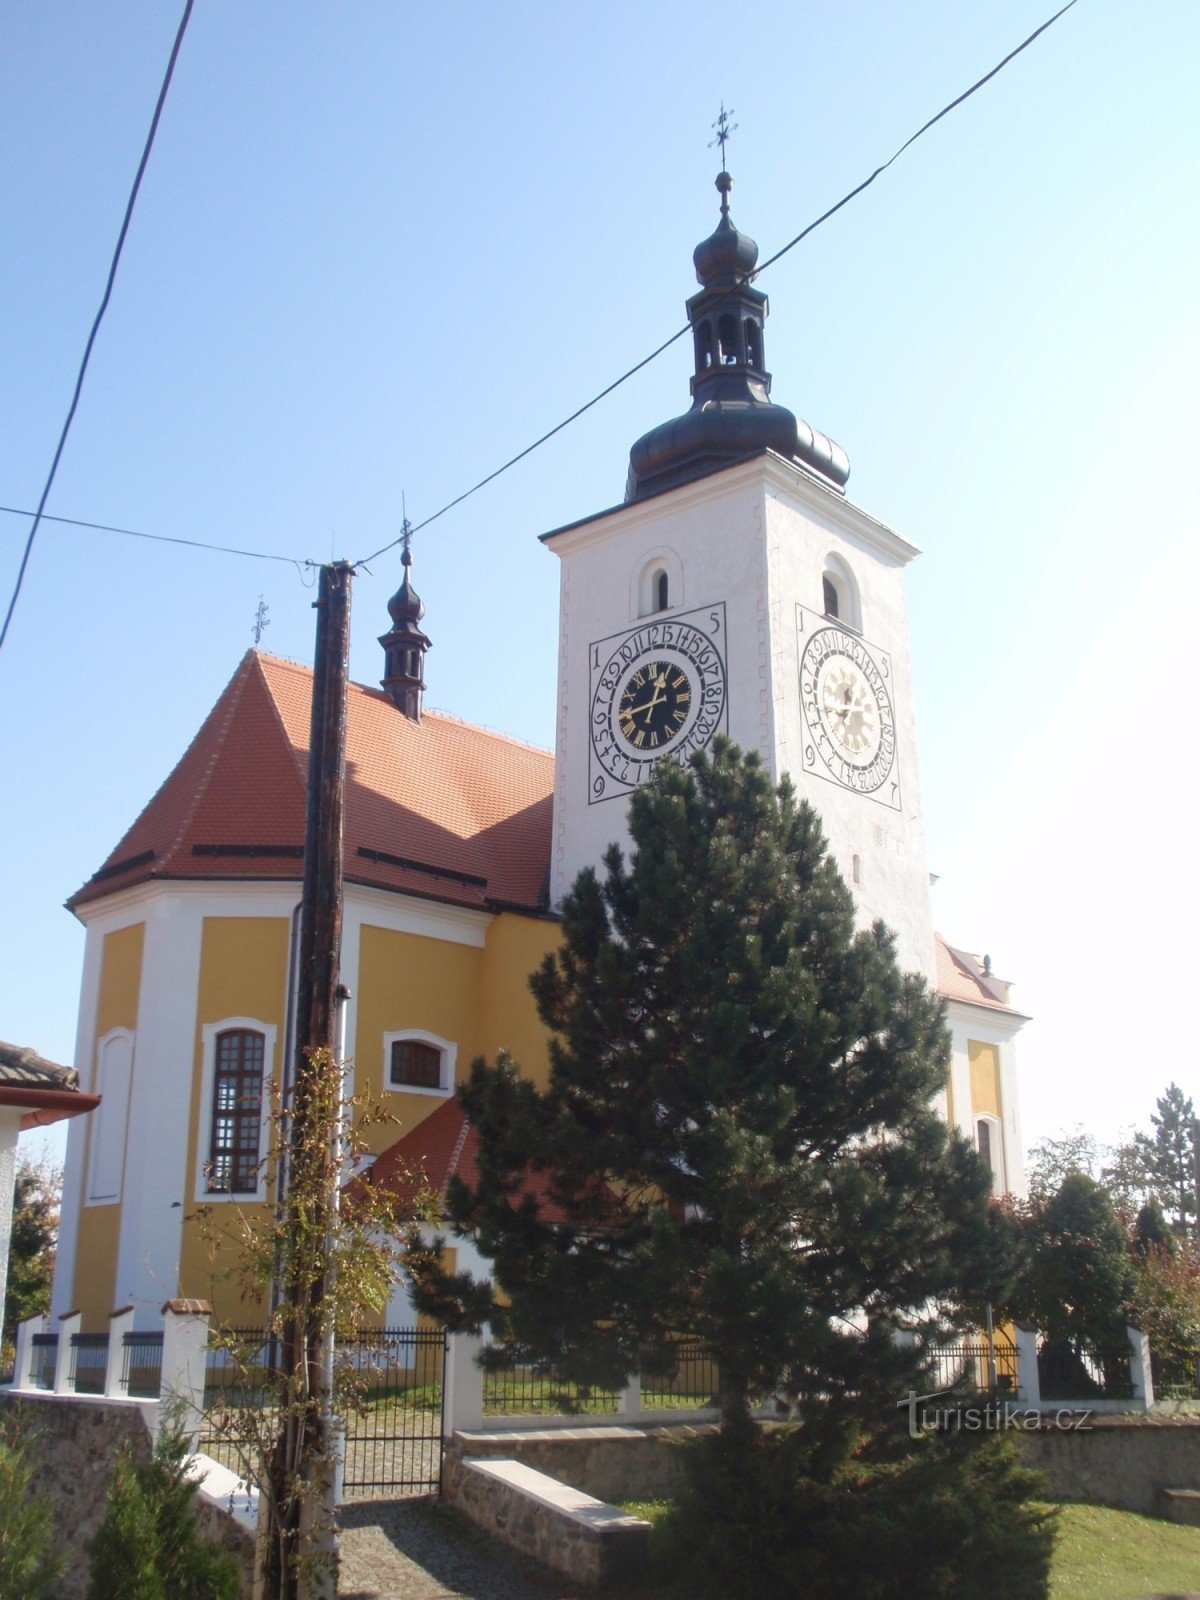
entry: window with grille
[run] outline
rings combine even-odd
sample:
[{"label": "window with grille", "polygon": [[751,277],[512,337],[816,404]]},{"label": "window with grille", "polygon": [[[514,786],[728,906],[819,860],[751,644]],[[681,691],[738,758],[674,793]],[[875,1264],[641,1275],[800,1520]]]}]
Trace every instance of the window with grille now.
[{"label": "window with grille", "polygon": [[211,1135],[207,1188],[211,1193],[250,1194],[258,1192],[265,1046],[264,1035],[244,1028],[218,1033],[215,1043]]},{"label": "window with grille", "polygon": [[407,1038],[394,1040],[391,1045],[389,1082],[392,1087],[408,1087],[437,1090],[444,1088],[442,1077],[443,1050],[420,1040]]}]

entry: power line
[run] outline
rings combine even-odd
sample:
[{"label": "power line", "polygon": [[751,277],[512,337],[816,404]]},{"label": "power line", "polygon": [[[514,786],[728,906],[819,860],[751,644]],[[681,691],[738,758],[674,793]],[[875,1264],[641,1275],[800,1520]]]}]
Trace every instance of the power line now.
[{"label": "power line", "polygon": [[33,546],[79,402],[87,369],[100,326],[108,306],[133,211],[153,145],[176,63],[193,7],[194,0],[185,0],[184,10],[177,31],[145,143],[128,199],[100,305],[89,332],[69,408],[26,543],[12,594],[0,633],[0,648],[3,647],[22,587]]},{"label": "power line", "polygon": [[[253,559],[277,561],[292,565],[299,571],[303,566],[311,564],[292,557],[266,552],[226,546],[175,536],[170,536],[89,521],[40,513],[41,521],[138,538]],[[20,516],[34,515],[27,510],[0,505],[0,512]]]},{"label": "power line", "polygon": [[[871,185],[911,146],[942,119],[982,88],[1075,5],[1077,0],[1068,1],[985,74],[927,121],[866,178],[760,265],[751,276],[758,277]],[[493,471],[409,530],[410,534],[420,531],[493,481],[576,420],[649,364],[691,330],[686,323],[655,349],[556,425]],[[400,543],[399,536],[354,565],[364,566]]]}]

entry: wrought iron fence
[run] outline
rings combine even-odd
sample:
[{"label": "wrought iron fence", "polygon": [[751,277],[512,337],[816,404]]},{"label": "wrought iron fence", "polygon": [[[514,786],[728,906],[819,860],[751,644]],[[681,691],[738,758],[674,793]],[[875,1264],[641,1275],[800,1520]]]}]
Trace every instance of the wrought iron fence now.
[{"label": "wrought iron fence", "polygon": [[718,1404],[719,1374],[716,1363],[704,1345],[694,1340],[683,1340],[671,1346],[671,1365],[653,1364],[644,1359],[641,1377],[641,1405],[644,1410],[702,1409]]},{"label": "wrought iron fence", "polygon": [[32,1351],[31,1382],[34,1387],[49,1390],[54,1388],[57,1360],[58,1335],[54,1333],[35,1333],[32,1338]]},{"label": "wrought iron fence", "polygon": [[123,1337],[122,1360],[120,1385],[130,1398],[157,1398],[161,1390],[163,1343],[163,1330],[150,1331],[127,1331]]},{"label": "wrought iron fence", "polygon": [[441,1482],[446,1335],[443,1329],[404,1328],[366,1331],[338,1345],[337,1360],[346,1426],[344,1486],[347,1495],[383,1492],[415,1494],[438,1492]]},{"label": "wrought iron fence", "polygon": [[76,1393],[99,1395],[104,1393],[109,1339],[107,1333],[74,1333],[70,1340],[70,1354],[69,1383]]},{"label": "wrought iron fence", "polygon": [[1083,1340],[1057,1340],[1041,1339],[1038,1348],[1039,1385],[1042,1399],[1070,1401],[1129,1399],[1133,1393],[1128,1342],[1119,1346],[1100,1347]]},{"label": "wrought iron fence", "polygon": [[[339,1401],[346,1428],[344,1486],[347,1495],[375,1492],[430,1493],[439,1490],[442,1463],[443,1381],[446,1335],[441,1329],[408,1328],[366,1331],[338,1343],[335,1356]],[[256,1439],[266,1438],[277,1414],[281,1351],[279,1337],[260,1328],[217,1329],[207,1351],[204,1414],[199,1441],[199,1449],[238,1473],[253,1465]]]},{"label": "wrought iron fence", "polygon": [[621,1391],[598,1388],[563,1379],[550,1364],[524,1361],[502,1346],[485,1346],[483,1358],[483,1414],[491,1415],[614,1414],[618,1408]]},{"label": "wrought iron fence", "polygon": [[985,1338],[969,1338],[942,1345],[928,1346],[924,1353],[933,1386],[938,1390],[967,1389],[977,1392],[1015,1393],[1017,1386],[1017,1355],[1015,1343],[1006,1337],[998,1335],[990,1342]]},{"label": "wrought iron fence", "polygon": [[1160,1353],[1151,1346],[1152,1379],[1156,1399],[1173,1400],[1186,1400],[1200,1398],[1200,1349]]}]

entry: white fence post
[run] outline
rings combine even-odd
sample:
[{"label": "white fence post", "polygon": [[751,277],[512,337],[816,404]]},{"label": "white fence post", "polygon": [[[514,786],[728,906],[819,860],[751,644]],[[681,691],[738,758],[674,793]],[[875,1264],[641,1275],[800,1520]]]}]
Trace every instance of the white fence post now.
[{"label": "white fence post", "polygon": [[72,1336],[80,1331],[81,1314],[78,1310],[63,1314],[59,1319],[58,1339],[56,1351],[54,1390],[55,1394],[71,1393],[73,1389],[72,1374]]},{"label": "white fence post", "polygon": [[1127,1332],[1130,1348],[1129,1364],[1133,1398],[1143,1410],[1151,1410],[1154,1404],[1154,1394],[1149,1341],[1146,1334],[1129,1326]]},{"label": "white fence post", "polygon": [[123,1398],[122,1376],[125,1334],[132,1330],[134,1311],[132,1306],[125,1306],[110,1313],[104,1392],[105,1399]]},{"label": "white fence post", "polygon": [[[160,1398],[161,1402],[175,1401],[179,1410],[179,1421],[192,1452],[197,1448],[204,1397],[208,1332],[211,1308],[206,1301],[193,1299],[172,1299],[163,1305],[164,1322]],[[160,1424],[163,1413],[160,1405]]]},{"label": "white fence post", "polygon": [[1040,1383],[1038,1367],[1038,1330],[1017,1325],[1015,1332],[1018,1397],[1026,1406],[1035,1407],[1040,1405]]},{"label": "white fence post", "polygon": [[642,1389],[641,1374],[637,1373],[629,1376],[618,1400],[618,1414],[629,1419],[639,1418],[642,1412]]},{"label": "white fence post", "polygon": [[477,1335],[453,1334],[448,1337],[443,1377],[444,1389],[444,1436],[449,1440],[457,1431],[477,1431],[483,1426],[483,1372],[477,1360],[483,1349],[482,1339]]},{"label": "white fence post", "polygon": [[32,1390],[34,1353],[33,1334],[44,1334],[49,1326],[46,1315],[39,1314],[23,1320],[18,1325],[16,1336],[14,1370],[12,1389],[20,1391]]}]

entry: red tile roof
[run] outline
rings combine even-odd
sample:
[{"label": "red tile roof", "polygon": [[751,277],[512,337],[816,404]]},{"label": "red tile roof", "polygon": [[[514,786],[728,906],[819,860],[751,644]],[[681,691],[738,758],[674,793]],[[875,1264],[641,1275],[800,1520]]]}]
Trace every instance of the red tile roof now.
[{"label": "red tile roof", "polygon": [[[422,1188],[431,1189],[444,1200],[449,1179],[456,1175],[473,1188],[478,1180],[478,1134],[455,1097],[449,1098],[415,1128],[381,1154],[370,1169],[371,1185],[389,1190],[396,1196],[398,1214],[411,1216]],[[532,1170],[517,1189],[518,1198],[530,1193],[537,1199],[543,1220],[554,1222],[565,1220],[563,1210],[549,1198],[549,1175]]]},{"label": "red tile roof", "polygon": [[938,992],[948,999],[962,1001],[1024,1020],[1029,1020],[1008,1005],[1010,984],[994,976],[977,956],[953,947],[939,934],[935,934],[935,940]]},{"label": "red tile roof", "polygon": [[[417,724],[402,714],[381,691],[351,684],[348,695],[345,859],[347,880],[468,906],[508,905],[530,911],[544,908],[550,851],[553,757],[547,752],[432,711]],[[248,652],[182,759],[101,868],[68,902],[73,907],[149,879],[298,879],[302,871],[312,669],[253,650]]]}]

